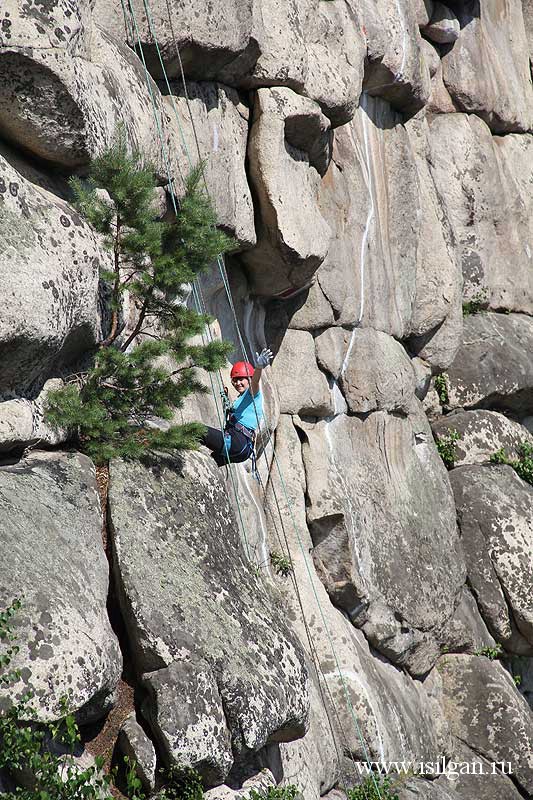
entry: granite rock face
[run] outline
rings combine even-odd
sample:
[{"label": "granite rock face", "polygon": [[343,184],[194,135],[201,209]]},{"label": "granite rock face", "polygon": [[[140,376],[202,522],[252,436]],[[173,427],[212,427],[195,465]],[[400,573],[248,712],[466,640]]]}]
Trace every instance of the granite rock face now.
[{"label": "granite rock face", "polygon": [[245,162],[248,133],[249,110],[241,101],[236,90],[218,83],[203,83],[187,82],[186,94],[181,84],[172,84],[172,95],[165,98],[168,115],[172,117],[177,114],[180,124],[180,135],[173,142],[178,161],[182,166],[182,176],[186,176],[190,168],[205,159],[204,175],[210,193],[213,199],[219,225],[236,238],[242,248],[253,246],[256,242],[253,205],[245,171]]},{"label": "granite rock face", "polygon": [[316,200],[321,178],[329,164],[331,139],[329,122],[316,103],[301,97],[288,89],[258,89],[254,106],[254,113],[248,148],[251,182],[260,208],[260,223],[257,228],[258,246],[243,256],[252,276],[254,290],[260,294],[275,294],[293,287],[303,287],[309,282],[327,254],[330,235],[330,230],[320,211]]},{"label": "granite rock face", "polygon": [[15,631],[20,651],[10,666],[21,669],[21,678],[8,692],[13,699],[30,690],[35,694],[33,703],[39,720],[54,720],[61,716],[61,697],[69,694],[69,703],[82,723],[100,719],[113,706],[115,689],[121,673],[122,660],[118,642],[111,628],[106,609],[108,586],[108,566],[101,540],[102,519],[94,468],[89,459],[76,453],[35,453],[13,465],[0,465],[0,514],[3,546],[0,587],[0,605],[5,609],[15,597],[22,597],[22,607],[15,617]]},{"label": "granite rock face", "polygon": [[99,332],[98,295],[99,268],[108,266],[110,258],[91,229],[66,201],[27,179],[0,155],[0,241],[4,259],[9,268],[2,270],[0,281],[3,296],[6,300],[0,322],[0,339],[3,355],[0,365],[0,398],[7,399],[23,396],[35,397],[52,370],[72,362],[93,344]]},{"label": "granite rock face", "polygon": [[533,367],[529,355],[533,334],[533,322],[529,316],[518,314],[479,313],[465,318],[463,340],[454,361],[447,371],[449,402],[451,408],[470,408],[507,409],[523,416],[529,415],[533,406]]},{"label": "granite rock face", "polygon": [[[532,169],[531,148],[533,139],[530,135],[502,137],[493,137],[487,125],[475,115],[453,114],[438,114],[428,123],[430,147],[431,170],[460,261],[464,281],[463,294],[465,300],[475,300],[482,308],[531,313],[533,292],[532,277],[532,252],[528,244],[531,237],[531,195],[528,187]],[[513,269],[507,266],[512,259]]]},{"label": "granite rock face", "polygon": [[458,39],[443,59],[444,81],[450,94],[461,110],[478,115],[497,133],[526,132],[531,130],[533,123],[532,101],[533,90],[529,66],[529,52],[520,0],[482,0],[470,0],[456,8],[460,29]]},{"label": "granite rock face", "polygon": [[533,438],[527,429],[522,425],[495,411],[478,410],[459,412],[447,415],[433,424],[432,429],[436,438],[447,437],[453,430],[460,435],[455,450],[454,466],[458,467],[468,464],[486,464],[497,451],[503,449],[509,459],[513,460],[519,458],[521,445],[526,444],[533,446]]},{"label": "granite rock face", "polygon": [[157,40],[166,71],[171,78],[180,76],[180,57],[186,78],[196,81],[216,80],[237,88],[248,89],[272,86],[287,87],[318,102],[335,127],[350,120],[357,105],[362,83],[365,49],[363,32],[357,24],[354,10],[347,4],[328,4],[315,0],[290,0],[286,4],[273,0],[247,0],[243,3],[216,1],[200,16],[192,0],[171,0],[169,6],[162,0],[152,1],[149,20],[141,0],[132,1],[133,14],[128,14],[126,20],[120,9],[100,0],[96,0],[95,10],[102,25],[120,41],[135,42],[139,36],[150,72],[157,78],[163,77],[161,65],[155,45]]},{"label": "granite rock face", "polygon": [[[146,713],[164,752],[167,763],[182,763],[197,766],[211,783],[221,783],[236,759],[271,742],[295,739],[305,734],[308,712],[307,675],[299,645],[282,620],[282,614],[245,560],[224,490],[211,459],[202,454],[178,460],[160,458],[149,465],[113,464],[111,470],[110,503],[116,574],[120,590],[122,608],[134,650],[135,664],[154,698]],[[172,617],[165,614],[166,607],[172,608]]]},{"label": "granite rock face", "polygon": [[520,786],[526,795],[533,790],[533,754],[531,749],[533,740],[533,715],[528,705],[516,690],[512,678],[499,663],[482,657],[463,655],[443,656],[440,662],[444,693],[444,709],[453,734],[463,742],[468,742],[472,750],[490,762],[511,762],[514,781]]},{"label": "granite rock face", "polygon": [[510,466],[490,466],[461,466],[450,473],[458,512],[458,518],[468,571],[468,579],[484,619],[493,636],[512,652],[532,654],[533,650],[533,600],[531,592],[531,553],[533,549],[533,488],[519,478]]},{"label": "granite rock face", "polygon": [[[404,418],[378,410],[363,420],[341,415],[332,420],[313,425],[299,424],[304,439],[303,456],[307,479],[307,519],[314,544],[313,557],[317,570],[333,602],[345,611],[355,625],[362,628],[373,646],[393,661],[418,674],[429,670],[437,655],[436,632],[452,616],[457,596],[464,582],[465,572],[461,545],[453,521],[453,500],[444,468],[434,448],[425,417],[419,412]],[[439,496],[439,507],[431,506],[434,496]]]}]

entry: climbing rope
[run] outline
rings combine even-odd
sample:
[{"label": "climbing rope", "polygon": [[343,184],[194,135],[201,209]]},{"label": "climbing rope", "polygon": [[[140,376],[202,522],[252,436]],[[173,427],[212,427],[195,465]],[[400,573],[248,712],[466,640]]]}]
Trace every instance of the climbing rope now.
[{"label": "climbing rope", "polygon": [[[371,767],[368,750],[351,701],[346,683],[313,579],[308,557],[295,521],[289,496],[274,446],[273,446],[273,458],[289,512],[291,521],[303,558],[313,593],[341,682],[344,695],[367,763]],[[148,71],[136,17],[131,0],[127,0],[130,17],[133,24],[137,41],[137,48],[140,53],[166,169],[168,178],[168,184],[175,214],[178,215],[178,204],[176,200],[166,144],[164,138],[152,86],[152,80]],[[148,0],[143,0],[151,35],[156,48],[184,147],[191,167],[192,161],[182,129],[155,33]],[[243,356],[248,361],[247,350],[242,337],[232,297],[225,265],[220,255],[217,260]],[[173,30],[171,26],[175,47],[180,64],[180,69],[193,131],[201,164],[201,155],[192,112],[188,98],[185,76]],[[227,468],[232,478],[236,506],[238,510],[247,550],[249,550],[246,537],[246,532],[240,511],[237,492],[231,468]],[[199,286],[193,286],[193,297],[201,314],[203,298]],[[300,593],[296,591],[306,631],[311,641],[310,629],[306,620]],[[222,421],[211,375],[210,376],[212,389],[220,425],[223,430]],[[382,796],[373,772],[370,771],[378,797]],[[258,412],[254,401],[254,408],[259,427],[260,420]],[[281,510],[276,497],[276,504],[282,521]],[[316,654],[316,648],[310,643],[311,652]],[[203,179],[209,196],[206,180],[202,170]],[[219,370],[220,385],[223,390],[222,378]],[[125,15],[124,0],[120,0]],[[288,540],[285,534],[285,542],[288,550]],[[336,747],[335,736],[332,729],[333,739]],[[206,325],[211,338],[210,326]],[[268,441],[272,439],[268,430]],[[170,10],[167,0],[167,9]]]}]

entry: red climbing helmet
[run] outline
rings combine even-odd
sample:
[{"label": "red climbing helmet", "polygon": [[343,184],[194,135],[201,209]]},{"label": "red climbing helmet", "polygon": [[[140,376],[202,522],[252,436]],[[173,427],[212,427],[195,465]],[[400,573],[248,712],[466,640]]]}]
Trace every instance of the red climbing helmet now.
[{"label": "red climbing helmet", "polygon": [[230,373],[230,378],[232,379],[241,377],[242,378],[251,378],[254,373],[254,368],[252,364],[248,362],[236,362],[233,366]]}]

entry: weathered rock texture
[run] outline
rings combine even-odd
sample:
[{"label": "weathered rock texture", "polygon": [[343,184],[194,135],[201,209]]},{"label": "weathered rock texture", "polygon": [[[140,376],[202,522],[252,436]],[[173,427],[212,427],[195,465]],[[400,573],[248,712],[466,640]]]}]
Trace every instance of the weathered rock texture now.
[{"label": "weathered rock texture", "polygon": [[455,495],[462,541],[465,551],[469,581],[484,619],[493,636],[511,651],[533,653],[533,597],[531,590],[531,554],[533,550],[533,488],[519,478],[510,466],[461,466],[453,471],[450,476]]},{"label": "weathered rock texture", "polygon": [[[489,464],[496,449],[515,459],[533,431],[533,199],[533,93],[529,60],[533,51],[533,7],[529,0],[216,0],[204,6],[189,0],[133,0],[123,6],[100,0],[7,0],[0,8],[0,280],[3,302],[0,324],[0,479],[6,555],[0,570],[1,601],[7,603],[23,588],[29,599],[18,621],[24,682],[36,686],[42,717],[58,717],[58,697],[71,685],[81,721],[100,717],[111,704],[121,659],[105,608],[124,614],[126,649],[136,684],[135,713],[121,734],[124,748],[143,756],[142,781],[152,791],[154,761],[196,765],[213,788],[207,797],[236,799],[275,784],[295,783],[305,800],[336,799],[354,769],[349,759],[491,761],[511,760],[517,773],[480,782],[415,776],[399,788],[400,799],[461,800],[531,795],[531,723],[533,616],[531,604],[532,490],[510,467]],[[172,217],[169,182],[180,196],[190,166],[205,158],[204,173],[220,226],[236,237],[236,253],[227,260],[232,305],[218,268],[201,280],[214,334],[234,342],[231,363],[243,358],[234,312],[249,354],[271,345],[276,359],[261,377],[267,417],[258,440],[260,484],[252,480],[250,463],[218,472],[206,455],[111,466],[109,530],[118,596],[107,596],[107,567],[100,542],[101,519],[91,465],[68,448],[67,431],[51,431],[43,416],[46,392],[89,363],[92,344],[105,332],[109,311],[98,273],[111,256],[71,205],[67,179],[111,143],[122,123],[129,148],[140,148],[156,169],[160,214]],[[191,396],[177,418],[217,424],[216,396]],[[459,431],[453,470],[445,471],[425,415],[437,439]],[[268,553],[286,552],[294,572],[279,577]],[[501,645],[508,670],[474,654]],[[43,446],[56,449],[17,461],[23,451]],[[227,493],[244,526],[238,534]]]},{"label": "weathered rock texture", "polygon": [[[307,676],[300,649],[282,620],[281,613],[244,560],[232,514],[215,466],[206,456],[187,457],[183,460],[160,459],[147,466],[113,463],[111,473],[110,502],[116,573],[123,611],[136,656],[136,664],[153,699],[145,712],[161,745],[167,762],[190,764],[199,767],[209,782],[218,783],[227,775],[235,759],[269,742],[296,739],[306,731],[308,708]],[[172,615],[165,614],[165,608],[172,608]]]},{"label": "weathered rock texture", "polygon": [[118,644],[107,617],[108,567],[101,541],[101,512],[93,465],[87,457],[72,453],[33,453],[17,464],[0,466],[0,513],[2,536],[2,580],[0,586],[0,603],[4,609],[16,597],[22,598],[22,608],[15,618],[15,630],[20,650],[9,667],[22,670],[20,679],[9,691],[9,696],[16,697],[29,690],[34,693],[33,705],[40,720],[53,720],[61,716],[61,696],[68,696],[70,705],[84,723],[102,717],[113,704],[113,696],[121,671],[122,661]]}]

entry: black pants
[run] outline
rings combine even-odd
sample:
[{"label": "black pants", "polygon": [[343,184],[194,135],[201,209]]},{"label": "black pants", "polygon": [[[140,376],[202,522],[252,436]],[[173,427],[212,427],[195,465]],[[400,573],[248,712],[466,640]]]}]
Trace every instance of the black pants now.
[{"label": "black pants", "polygon": [[[228,452],[230,463],[239,463],[247,460],[250,456],[253,448],[251,440],[242,433],[231,426],[225,431],[231,435],[231,446]],[[224,443],[224,434],[218,429],[207,426],[207,432],[200,441],[204,445],[212,451],[211,455],[219,467],[227,463],[227,458]]]}]

